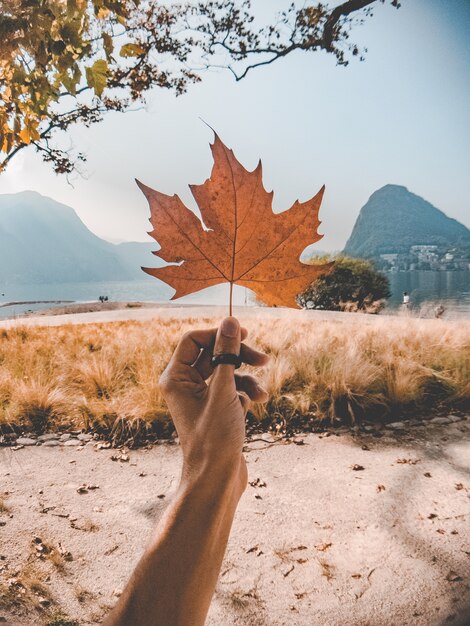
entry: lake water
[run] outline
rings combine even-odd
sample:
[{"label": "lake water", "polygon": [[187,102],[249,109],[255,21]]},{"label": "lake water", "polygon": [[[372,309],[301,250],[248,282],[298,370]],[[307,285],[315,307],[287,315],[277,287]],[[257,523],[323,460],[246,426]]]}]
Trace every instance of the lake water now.
[{"label": "lake water", "polygon": [[401,304],[403,291],[409,292],[411,306],[418,308],[427,303],[441,304],[450,311],[470,316],[470,271],[409,271],[405,272],[387,273],[390,283],[392,295],[388,303],[388,308],[396,308]]},{"label": "lake water", "polygon": [[[31,303],[43,300],[61,302],[71,301],[86,302],[97,301],[100,295],[107,296],[112,301],[168,302],[174,290],[153,278],[149,277],[140,281],[53,284],[29,285],[19,285],[12,287],[0,285],[0,318],[18,315],[28,311],[48,309],[58,305],[47,303]],[[188,304],[212,304],[229,303],[229,285],[225,284],[207,289],[178,300],[178,302]],[[234,293],[234,303],[241,305],[247,303],[248,295],[247,290],[235,286]],[[8,302],[25,302],[32,304],[21,304],[3,307],[1,305]]]},{"label": "lake water", "polygon": [[[100,295],[105,295],[112,301],[137,301],[160,302],[168,300],[173,290],[150,277],[143,280],[129,282],[77,283],[10,286],[0,284],[0,305],[7,302],[44,300],[63,301],[96,301]],[[419,309],[428,305],[430,309],[440,303],[444,305],[448,313],[470,317],[470,271],[450,272],[412,271],[386,274],[390,280],[392,295],[386,307],[390,310],[398,308],[402,300],[402,292],[407,291],[410,295],[412,308]],[[217,304],[228,302],[229,285],[220,285],[183,298],[179,302],[190,304]],[[28,310],[36,310],[51,308],[52,304],[27,304],[4,307],[0,307],[0,317],[7,317],[20,314]],[[249,304],[252,300],[251,294],[241,287],[236,287],[234,291],[234,300],[236,304]]]}]

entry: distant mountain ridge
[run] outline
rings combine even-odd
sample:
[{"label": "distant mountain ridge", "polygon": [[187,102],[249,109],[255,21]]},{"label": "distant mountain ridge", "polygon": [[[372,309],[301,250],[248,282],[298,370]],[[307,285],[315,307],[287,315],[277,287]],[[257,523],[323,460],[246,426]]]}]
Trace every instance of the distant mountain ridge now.
[{"label": "distant mountain ridge", "polygon": [[[59,284],[63,283],[127,281],[150,281],[156,288],[155,295],[159,298],[159,281],[142,272],[141,266],[158,266],[164,263],[150,252],[159,247],[153,242],[144,243],[130,242],[116,244],[104,240],[92,233],[84,224],[72,208],[35,192],[26,191],[21,193],[0,195],[0,291],[9,285]],[[449,246],[460,244],[470,247],[470,230],[404,187],[396,185],[386,185],[372,194],[368,201],[361,210],[344,251],[348,255],[360,257],[377,257],[381,254],[398,252],[408,253],[411,246],[421,244]],[[168,299],[168,287],[160,282],[162,299]]]},{"label": "distant mountain ridge", "polygon": [[21,193],[0,195],[0,285],[145,280],[153,280],[140,269],[141,265],[153,265],[156,259],[150,252],[156,248],[154,243],[132,243],[112,244],[93,234],[80,219],[72,208],[35,192],[27,191]]},{"label": "distant mountain ridge", "polygon": [[470,230],[455,219],[451,218],[428,202],[402,186],[389,184],[374,192],[361,210],[354,226],[352,233],[345,246],[344,254],[357,257],[377,257],[381,254],[392,253],[408,253],[412,245],[434,245],[441,246],[470,245]]}]

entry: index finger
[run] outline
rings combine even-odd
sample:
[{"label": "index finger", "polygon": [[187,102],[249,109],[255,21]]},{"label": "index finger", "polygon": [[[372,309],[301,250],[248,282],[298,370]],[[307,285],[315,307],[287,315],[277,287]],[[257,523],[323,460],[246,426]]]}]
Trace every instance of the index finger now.
[{"label": "index finger", "polygon": [[[170,363],[176,363],[190,366],[194,364],[203,348],[209,349],[214,345],[217,332],[217,328],[210,329],[196,330],[186,332],[181,338],[173,354]],[[248,333],[246,329],[242,327],[241,332],[242,339],[246,338]]]},{"label": "index finger", "polygon": [[211,329],[188,331],[181,338],[170,361],[186,365],[192,365],[196,360],[200,353],[201,349],[210,347],[215,340],[217,329],[213,328]]}]

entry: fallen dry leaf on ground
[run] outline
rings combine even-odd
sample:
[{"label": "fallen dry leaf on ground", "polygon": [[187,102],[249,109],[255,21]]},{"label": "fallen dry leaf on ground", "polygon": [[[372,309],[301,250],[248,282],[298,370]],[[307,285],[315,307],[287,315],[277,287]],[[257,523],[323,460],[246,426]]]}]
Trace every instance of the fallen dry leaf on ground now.
[{"label": "fallen dry leaf on ground", "polygon": [[129,456],[126,454],[121,452],[117,453],[119,454],[113,455],[109,458],[113,461],[128,462],[129,460]]},{"label": "fallen dry leaf on ground", "polygon": [[329,581],[334,578],[334,572],[335,568],[332,565],[325,561],[319,561],[319,563],[321,567],[321,575],[327,578],[328,582]]},{"label": "fallen dry leaf on ground", "polygon": [[61,543],[58,543],[58,551],[64,560],[68,562],[73,561],[73,557],[70,551],[67,550],[62,547]]},{"label": "fallen dry leaf on ground", "polygon": [[282,572],[285,579],[294,569],[296,567],[293,565],[290,566],[290,567]]},{"label": "fallen dry leaf on ground", "polygon": [[328,549],[332,546],[332,543],[323,543],[315,545],[315,548],[319,551],[325,552]]},{"label": "fallen dry leaf on ground", "polygon": [[351,466],[351,469],[354,471],[361,471],[365,469],[364,466],[357,464],[355,464]]},{"label": "fallen dry leaf on ground", "polygon": [[261,479],[259,477],[249,482],[249,485],[253,487],[265,487],[267,486],[266,482]]},{"label": "fallen dry leaf on ground", "polygon": [[254,171],[248,172],[216,135],[211,148],[214,160],[211,177],[201,185],[191,185],[190,188],[201,212],[202,220],[186,207],[177,195],[168,196],[136,181],[149,202],[153,229],[149,234],[159,243],[158,257],[170,264],[159,268],[143,268],[145,272],[172,286],[176,290],[172,300],[211,286],[226,282],[230,283],[230,306],[233,285],[238,284],[250,288],[262,301],[271,306],[285,306],[299,308],[296,297],[321,275],[329,271],[333,264],[309,265],[300,262],[299,257],[305,248],[322,238],[317,229],[320,223],[318,216],[324,187],[311,199],[305,202],[296,201],[290,209],[281,213],[274,213],[272,209],[273,192],[269,193],[263,188],[261,160]]}]

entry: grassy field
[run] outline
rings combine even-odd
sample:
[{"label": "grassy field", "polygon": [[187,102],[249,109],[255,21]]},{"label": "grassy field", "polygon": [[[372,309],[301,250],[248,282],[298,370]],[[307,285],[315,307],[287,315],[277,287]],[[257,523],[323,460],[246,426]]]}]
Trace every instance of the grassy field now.
[{"label": "grassy field", "polygon": [[[255,319],[245,322],[252,342],[273,355],[269,366],[259,374],[270,395],[268,405],[253,407],[252,419],[261,420],[282,430],[291,422],[301,423],[308,428],[323,419],[357,422],[364,418],[380,420],[399,416],[406,412],[434,412],[443,406],[466,407],[470,404],[470,323],[384,317],[372,324],[331,320],[316,322],[282,319]],[[63,428],[95,429],[120,439],[145,433],[149,428],[163,435],[168,429],[168,414],[158,386],[159,376],[182,333],[192,328],[215,326],[216,320],[202,319],[135,321],[56,327],[22,327],[0,330],[0,428],[5,431],[12,427],[38,432]]]}]

